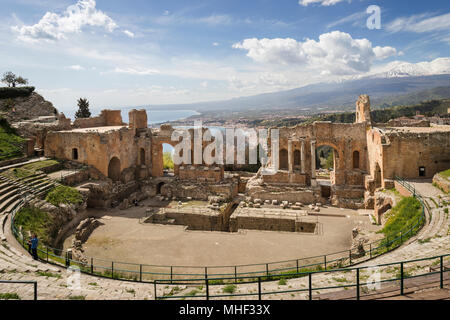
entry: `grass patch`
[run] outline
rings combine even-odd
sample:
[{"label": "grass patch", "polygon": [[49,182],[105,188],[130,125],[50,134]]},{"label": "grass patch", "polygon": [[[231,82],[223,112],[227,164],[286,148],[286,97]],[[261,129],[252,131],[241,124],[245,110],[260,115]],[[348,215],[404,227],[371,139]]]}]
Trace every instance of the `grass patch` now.
[{"label": "grass patch", "polygon": [[70,296],[69,299],[72,300],[85,300],[86,297],[81,295],[77,295],[79,296]]},{"label": "grass patch", "polygon": [[421,244],[427,243],[430,242],[431,238],[427,238],[425,239],[420,239],[417,241]]},{"label": "grass patch", "polygon": [[221,280],[210,280],[208,281],[209,285],[220,285],[224,284],[224,280],[220,279]]},{"label": "grass patch", "polygon": [[42,169],[48,167],[58,164],[59,164],[59,162],[55,160],[43,160],[45,161],[32,162],[34,163],[27,164],[21,167],[22,168],[26,170],[34,171],[34,172]]},{"label": "grass patch", "polygon": [[59,186],[55,188],[54,188],[47,196],[45,200],[50,203],[56,206],[60,204],[81,204],[83,201],[83,197],[79,191],[74,188],[66,186]]},{"label": "grass patch", "polygon": [[446,179],[449,179],[450,177],[450,169],[447,169],[447,170],[440,172],[439,171],[439,175],[440,175]]},{"label": "grass patch", "polygon": [[199,293],[200,291],[196,289],[192,290],[184,295],[186,297],[192,297]]},{"label": "grass patch", "polygon": [[26,140],[20,137],[4,118],[0,118],[0,161],[16,158],[23,156],[22,148],[25,141]]},{"label": "grass patch", "polygon": [[286,285],[287,283],[286,279],[283,278],[278,281],[278,285]]},{"label": "grass patch", "polygon": [[0,300],[20,300],[20,298],[18,294],[16,293],[0,293]]},{"label": "grass patch", "polygon": [[396,206],[392,208],[390,212],[385,225],[383,229],[377,232],[384,234],[386,238],[393,239],[399,235],[401,231],[407,231],[411,227],[415,225],[422,214],[422,206],[420,202],[416,198],[412,197],[406,197],[401,200]]},{"label": "grass patch", "polygon": [[22,233],[25,237],[28,233],[28,232],[37,234],[39,241],[47,245],[51,242],[50,240],[52,235],[50,233],[50,229],[53,223],[53,219],[48,213],[37,208],[29,207],[24,207],[18,211],[15,217],[15,224],[17,228],[22,227]]},{"label": "grass patch", "polygon": [[98,286],[99,285],[95,282],[90,282],[92,283],[88,283],[88,285],[94,286]]},{"label": "grass patch", "polygon": [[40,276],[51,277],[53,277],[59,279],[61,278],[61,275],[56,273],[47,272],[41,271],[37,271],[36,274]]},{"label": "grass patch", "polygon": [[228,285],[223,288],[223,292],[226,293],[232,294],[236,291],[237,287],[235,285],[231,284],[229,285]]}]

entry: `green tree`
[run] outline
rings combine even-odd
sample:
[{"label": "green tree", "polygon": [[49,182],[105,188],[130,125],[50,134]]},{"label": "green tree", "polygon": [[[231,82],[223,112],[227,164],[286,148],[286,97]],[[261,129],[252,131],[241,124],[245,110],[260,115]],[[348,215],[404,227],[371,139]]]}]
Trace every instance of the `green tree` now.
[{"label": "green tree", "polygon": [[329,151],[328,158],[327,156],[325,167],[330,170],[331,169],[333,169],[334,165],[334,153],[332,150],[330,153]]},{"label": "green tree", "polygon": [[2,76],[1,82],[8,84],[8,87],[15,87],[17,82],[17,78],[15,74],[10,71],[3,73],[3,78]]},{"label": "green tree", "polygon": [[78,110],[75,115],[75,118],[87,118],[91,117],[91,113],[89,109],[89,101],[85,98],[80,98],[77,103],[78,105]]},{"label": "green tree", "polygon": [[18,84],[23,85],[27,85],[28,83],[28,79],[23,78],[23,77],[20,76],[16,78],[17,85]]},{"label": "green tree", "polygon": [[171,152],[164,152],[163,155],[163,167],[164,169],[173,170],[174,168],[174,164]]}]

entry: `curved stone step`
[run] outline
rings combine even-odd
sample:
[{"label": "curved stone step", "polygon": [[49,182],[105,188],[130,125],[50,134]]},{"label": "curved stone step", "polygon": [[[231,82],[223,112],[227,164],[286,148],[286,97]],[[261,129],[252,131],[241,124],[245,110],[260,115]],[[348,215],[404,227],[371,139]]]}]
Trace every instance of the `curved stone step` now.
[{"label": "curved stone step", "polygon": [[[23,201],[23,197],[21,197],[12,203],[4,210],[5,214],[9,214],[15,210],[22,202]],[[31,196],[26,199],[30,200],[34,197],[32,196]]]},{"label": "curved stone step", "polygon": [[20,199],[22,199],[22,195],[18,193],[16,193],[10,197],[6,199],[1,202],[0,203],[0,213],[5,213],[7,208],[17,200]]},{"label": "curved stone step", "polygon": [[0,250],[0,259],[1,259],[9,263],[9,264],[17,266],[17,267],[30,272],[42,271],[46,271],[45,270],[41,270],[38,268],[38,264],[33,264],[24,262],[21,260],[16,259],[14,256],[10,256],[4,253],[4,252],[1,247]]},{"label": "curved stone step", "polygon": [[2,195],[11,190],[11,188],[15,188],[15,185],[11,184],[13,183],[8,182],[6,183],[4,183],[0,185],[0,195]]}]

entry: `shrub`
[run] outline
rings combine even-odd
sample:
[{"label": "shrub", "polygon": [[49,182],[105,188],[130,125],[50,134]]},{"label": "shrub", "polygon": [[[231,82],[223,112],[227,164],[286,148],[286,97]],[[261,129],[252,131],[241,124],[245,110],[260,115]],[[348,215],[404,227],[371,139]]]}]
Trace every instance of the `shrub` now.
[{"label": "shrub", "polygon": [[59,186],[55,188],[47,195],[46,200],[46,201],[56,206],[60,204],[81,204],[83,201],[83,197],[79,191],[74,188],[66,186]]},{"label": "shrub", "polygon": [[25,140],[19,136],[17,134],[14,128],[11,127],[6,119],[0,117],[0,161],[17,157],[22,155],[23,144]]},{"label": "shrub", "polygon": [[0,300],[20,300],[20,298],[18,294],[16,293],[0,293]]},{"label": "shrub", "polygon": [[236,286],[232,284],[231,284],[229,285],[228,285],[223,288],[223,292],[226,293],[233,294],[236,290]]},{"label": "shrub", "polygon": [[393,239],[394,236],[398,236],[401,231],[407,231],[411,227],[416,224],[418,219],[422,213],[422,207],[420,201],[413,197],[408,197],[403,199],[394,207],[393,207],[389,215],[389,217],[384,227],[380,232],[383,233],[387,237]]},{"label": "shrub", "polygon": [[15,223],[16,227],[22,226],[22,232],[25,236],[29,232],[36,233],[38,237],[43,243],[48,245],[50,242],[50,228],[53,223],[51,216],[46,212],[36,208],[32,207],[23,207],[15,216]]},{"label": "shrub", "polygon": [[4,99],[22,97],[26,97],[30,95],[35,89],[35,87],[1,87],[0,90],[0,99]]}]

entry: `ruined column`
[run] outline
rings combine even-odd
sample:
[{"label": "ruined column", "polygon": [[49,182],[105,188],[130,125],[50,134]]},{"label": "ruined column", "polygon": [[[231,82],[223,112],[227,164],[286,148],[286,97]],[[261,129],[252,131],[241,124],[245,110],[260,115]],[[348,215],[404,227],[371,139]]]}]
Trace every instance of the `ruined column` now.
[{"label": "ruined column", "polygon": [[292,145],[292,141],[290,138],[288,141],[288,167],[289,173],[292,173],[293,171],[293,162]]},{"label": "ruined column", "polygon": [[316,156],[315,152],[316,146],[316,142],[315,140],[311,140],[311,184],[312,186],[316,186]]},{"label": "ruined column", "polygon": [[305,172],[305,141],[306,140],[302,139],[301,144],[301,173],[304,174]]}]

